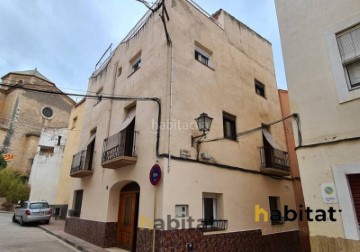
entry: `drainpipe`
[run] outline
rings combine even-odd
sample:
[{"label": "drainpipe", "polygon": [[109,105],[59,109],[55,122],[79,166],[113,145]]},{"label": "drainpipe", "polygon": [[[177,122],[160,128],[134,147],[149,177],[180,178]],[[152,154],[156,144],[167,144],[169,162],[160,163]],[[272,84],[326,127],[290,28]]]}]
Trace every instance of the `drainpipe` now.
[{"label": "drainpipe", "polygon": [[168,173],[170,172],[171,166],[171,138],[172,134],[171,133],[172,127],[170,127],[171,125],[172,114],[173,102],[173,89],[172,91],[173,79],[174,62],[173,59],[173,45],[171,41],[169,45],[170,46],[171,54],[171,61],[170,80],[170,88],[169,86],[170,97],[169,112],[168,116],[169,120],[168,139]]}]

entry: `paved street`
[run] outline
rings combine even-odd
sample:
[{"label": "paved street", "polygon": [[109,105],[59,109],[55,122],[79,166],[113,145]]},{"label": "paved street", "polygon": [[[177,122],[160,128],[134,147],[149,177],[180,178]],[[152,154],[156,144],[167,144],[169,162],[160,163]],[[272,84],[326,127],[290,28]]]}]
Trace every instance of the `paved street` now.
[{"label": "paved street", "polygon": [[27,225],[23,227],[16,223],[12,223],[12,214],[6,213],[0,213],[0,251],[14,251],[49,252],[47,251],[55,252],[78,251],[55,237],[48,234],[44,231],[39,228],[35,224]]}]

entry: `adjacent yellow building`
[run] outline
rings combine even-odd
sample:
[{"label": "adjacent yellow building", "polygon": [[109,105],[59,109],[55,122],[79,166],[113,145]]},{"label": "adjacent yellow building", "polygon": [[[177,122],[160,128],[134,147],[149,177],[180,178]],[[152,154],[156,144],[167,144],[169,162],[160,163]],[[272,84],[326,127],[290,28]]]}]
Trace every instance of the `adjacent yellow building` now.
[{"label": "adjacent yellow building", "polygon": [[360,205],[359,191],[360,185],[360,120],[358,113],[360,106],[360,6],[359,0],[328,1],[322,0],[314,1],[275,0],[279,24],[289,91],[291,111],[299,115],[300,124],[294,128],[297,137],[296,141],[297,155],[306,206],[313,209],[326,210],[332,208],[337,211],[334,216],[335,221],[328,218],[324,221],[309,221],[311,247],[313,251],[360,251],[359,237]]},{"label": "adjacent yellow building", "polygon": [[62,162],[62,165],[60,169],[59,181],[57,185],[55,203],[59,209],[58,209],[56,214],[61,218],[65,218],[67,214],[68,205],[70,196],[72,192],[71,188],[72,186],[72,181],[69,175],[73,158],[76,153],[80,147],[80,131],[83,126],[83,120],[85,99],[83,99],[75,105],[71,111],[68,127],[66,144],[64,150]]}]

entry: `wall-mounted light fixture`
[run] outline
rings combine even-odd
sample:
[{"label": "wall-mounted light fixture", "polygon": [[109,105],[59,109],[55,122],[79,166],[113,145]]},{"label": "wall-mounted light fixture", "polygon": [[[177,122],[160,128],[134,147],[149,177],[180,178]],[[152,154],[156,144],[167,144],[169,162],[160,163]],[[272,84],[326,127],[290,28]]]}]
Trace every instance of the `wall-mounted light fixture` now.
[{"label": "wall-mounted light fixture", "polygon": [[203,133],[202,134],[198,136],[191,136],[192,144],[193,147],[195,143],[195,141],[196,139],[201,138],[206,136],[207,132],[209,132],[211,127],[211,125],[213,118],[209,117],[206,113],[202,113],[199,117],[194,120],[196,121],[199,131]]},{"label": "wall-mounted light fixture", "polygon": [[196,141],[197,157],[197,160],[199,160],[199,150],[201,142],[200,140],[205,137],[210,130],[213,118],[209,117],[206,113],[202,113],[199,117],[194,120],[196,121],[199,131],[203,133],[202,134],[198,136],[191,136],[191,140],[192,146],[194,146]]}]

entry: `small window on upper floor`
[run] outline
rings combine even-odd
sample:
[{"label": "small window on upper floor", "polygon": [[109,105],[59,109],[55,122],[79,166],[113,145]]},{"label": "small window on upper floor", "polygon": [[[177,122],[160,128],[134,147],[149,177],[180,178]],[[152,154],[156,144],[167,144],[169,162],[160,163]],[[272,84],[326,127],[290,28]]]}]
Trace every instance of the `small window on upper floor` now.
[{"label": "small window on upper floor", "polygon": [[131,72],[130,75],[131,75],[138,70],[141,66],[141,51],[137,53],[130,61],[131,68]]},{"label": "small window on upper floor", "polygon": [[54,153],[54,147],[50,146],[40,146],[39,155],[46,156],[52,156]]},{"label": "small window on upper floor", "polygon": [[102,98],[102,94],[103,88],[102,86],[101,89],[100,87],[96,93],[97,99],[97,100],[94,106],[101,102]]},{"label": "small window on upper floor", "polygon": [[337,41],[340,54],[349,90],[360,88],[360,24],[353,27],[342,32],[337,35]]},{"label": "small window on upper floor", "polygon": [[117,77],[119,77],[122,73],[122,67],[119,67],[117,70]]},{"label": "small window on upper floor", "polygon": [[223,113],[223,124],[224,138],[233,140],[237,140],[236,129],[236,117],[228,113],[224,112]]},{"label": "small window on upper floor", "polygon": [[77,120],[77,116],[73,118],[72,123],[71,129],[74,129],[76,126]]},{"label": "small window on upper floor", "polygon": [[194,55],[196,60],[207,66],[211,67],[212,52],[211,51],[207,49],[203,46],[196,42],[195,41],[195,46]]},{"label": "small window on upper floor", "polygon": [[265,94],[265,85],[260,82],[256,80],[255,81],[255,90],[256,94],[257,94],[265,98],[266,97]]}]

